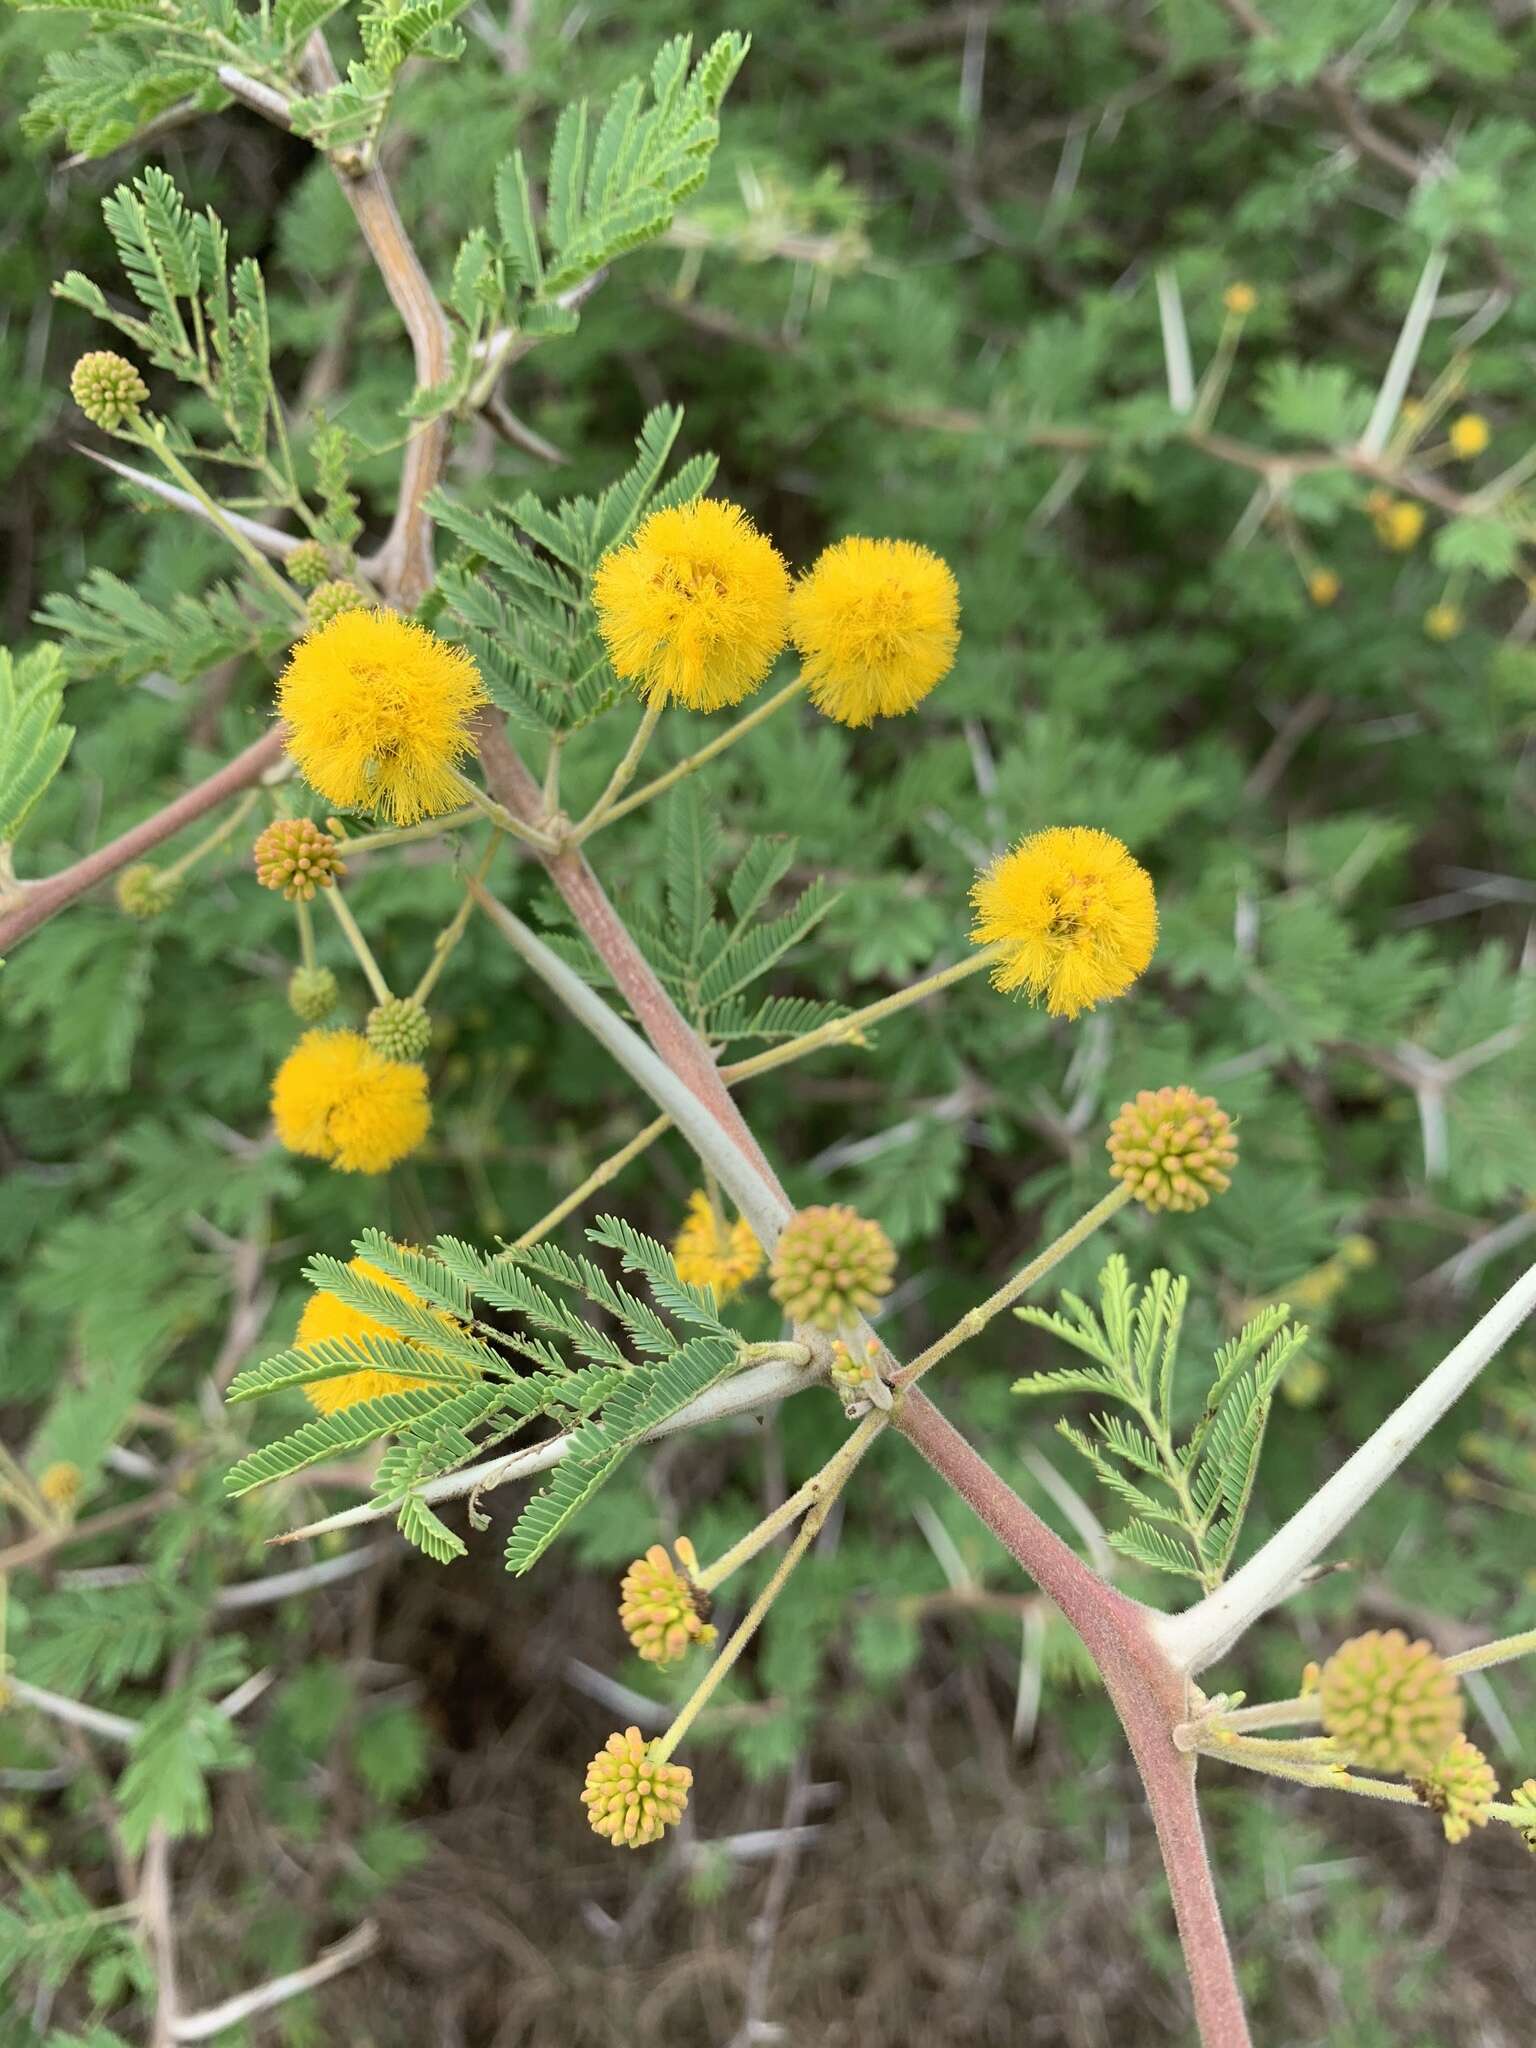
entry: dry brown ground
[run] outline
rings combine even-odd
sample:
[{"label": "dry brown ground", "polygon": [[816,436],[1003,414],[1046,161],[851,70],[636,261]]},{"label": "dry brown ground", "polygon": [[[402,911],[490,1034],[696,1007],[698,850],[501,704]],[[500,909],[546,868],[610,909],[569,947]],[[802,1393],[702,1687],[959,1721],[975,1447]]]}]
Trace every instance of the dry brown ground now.
[{"label": "dry brown ground", "polygon": [[[1049,1697],[1039,1739],[1026,1755],[1009,1749],[1013,1669],[1002,1648],[935,1624],[924,1660],[897,1698],[857,1722],[826,1713],[794,1782],[750,1786],[721,1751],[704,1751],[689,1824],[659,1853],[618,1853],[590,1835],[576,1797],[584,1764],[616,1717],[561,1676],[572,1652],[599,1664],[614,1638],[608,1581],[553,1563],[539,1584],[512,1587],[490,1542],[448,1576],[409,1563],[386,1574],[372,1615],[336,1612],[336,1645],[401,1666],[439,1741],[433,1779],[413,1811],[433,1854],[383,1902],[381,1953],[322,1994],[319,2039],[332,2048],[900,2048],[1161,2048],[1190,2041],[1154,1845],[1137,1806],[1135,1781],[1107,1732],[1084,1763],[1064,1722],[1073,1702]],[[1527,2048],[1536,2036],[1536,1947],[1530,1941],[1531,1859],[1503,1830],[1449,1853],[1422,1816],[1342,1800],[1244,1789],[1244,1817],[1230,1783],[1215,1799],[1217,1856],[1264,2048]],[[226,1811],[212,1843],[181,1874],[188,1993],[196,1997],[199,1935],[217,1940],[221,1883],[241,1816]],[[737,1863],[717,1896],[698,1885],[701,1843],[782,1824],[797,1809],[820,1827],[797,1848]],[[1315,1850],[1300,1864],[1290,1832],[1304,1814]]]}]

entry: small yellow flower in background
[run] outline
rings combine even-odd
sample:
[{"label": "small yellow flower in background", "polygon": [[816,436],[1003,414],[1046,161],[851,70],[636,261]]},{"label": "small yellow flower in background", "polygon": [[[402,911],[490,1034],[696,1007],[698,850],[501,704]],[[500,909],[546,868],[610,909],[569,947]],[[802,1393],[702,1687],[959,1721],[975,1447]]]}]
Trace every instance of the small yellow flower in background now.
[{"label": "small yellow flower in background", "polygon": [[739,1219],[730,1226],[718,1215],[706,1192],[698,1189],[690,1195],[686,1218],[671,1248],[679,1275],[689,1286],[710,1286],[722,1305],[755,1277],[763,1265],[763,1251],[749,1224]]},{"label": "small yellow flower in background", "polygon": [[[340,1338],[379,1338],[399,1343],[415,1342],[398,1337],[384,1324],[324,1289],[314,1292],[302,1314],[295,1337],[295,1348],[312,1351],[319,1343]],[[372,1368],[361,1367],[353,1373],[305,1384],[303,1392],[314,1408],[325,1415],[389,1394],[421,1390],[441,1383]],[[367,1260],[357,1257],[348,1262],[348,1269],[392,1291],[409,1302],[420,1305],[422,1299],[413,1290]]]},{"label": "small yellow flower in background", "polygon": [[1424,406],[1421,400],[1412,397],[1403,399],[1400,409],[1400,416],[1404,422],[1411,426],[1417,424],[1424,414]]},{"label": "small yellow flower in background", "polygon": [[456,768],[475,746],[467,722],[486,697],[472,658],[418,625],[387,611],[354,609],[343,612],[296,644],[278,686],[278,713],[288,726],[288,750],[311,786],[336,806],[378,812],[394,823],[408,825],[451,808],[461,798]]},{"label": "small yellow flower in background", "polygon": [[280,1142],[291,1152],[324,1160],[343,1172],[382,1173],[418,1147],[431,1124],[426,1071],[419,1065],[385,1058],[355,1032],[314,1030],[306,1033],[278,1070],[273,1082],[271,1106]]},{"label": "small yellow flower in background", "polygon": [[650,515],[627,544],[604,555],[594,580],[593,597],[602,634],[616,674],[634,683],[648,701],[676,700],[693,710],[710,711],[739,703],[763,681],[786,640],[790,589],[789,572],[780,554],[740,507],[718,499],[703,498]]},{"label": "small yellow flower in background", "polygon": [[1326,608],[1334,604],[1340,594],[1341,582],[1335,571],[1325,567],[1318,567],[1310,572],[1306,581],[1307,593],[1312,603],[1320,608]]},{"label": "small yellow flower in background", "polygon": [[772,1295],[793,1322],[833,1331],[855,1314],[871,1314],[891,1287],[897,1252],[882,1227],[845,1205],[811,1205],[792,1217],[780,1236],[770,1270]]},{"label": "small yellow flower in background", "polygon": [[1373,492],[1367,502],[1367,510],[1372,516],[1378,538],[1384,546],[1394,551],[1405,552],[1413,548],[1422,534],[1425,522],[1424,510],[1419,504],[1408,500],[1393,500],[1387,494]]},{"label": "small yellow flower in background", "polygon": [[1489,424],[1485,418],[1475,413],[1465,413],[1454,420],[1449,428],[1448,437],[1451,448],[1458,457],[1469,460],[1486,451],[1491,439]]},{"label": "small yellow flower in background", "polygon": [[1372,1631],[1344,1642],[1322,1666],[1319,1687],[1323,1727],[1354,1760],[1367,1766],[1411,1775],[1427,1773],[1462,1731],[1463,1703],[1457,1679],[1426,1640],[1410,1642],[1400,1629],[1384,1632]]},{"label": "small yellow flower in background", "polygon": [[1223,292],[1223,305],[1228,313],[1238,317],[1244,317],[1255,311],[1258,296],[1254,286],[1244,282],[1233,282]]},{"label": "small yellow flower in background", "polygon": [[1458,636],[1464,624],[1463,614],[1457,606],[1447,602],[1441,602],[1431,607],[1425,614],[1423,623],[1426,634],[1435,641],[1444,642]]},{"label": "small yellow flower in background", "polygon": [[1211,1099],[1183,1085],[1139,1092],[1132,1102],[1124,1103],[1112,1123],[1107,1145],[1112,1161],[1111,1177],[1125,1181],[1138,1201],[1151,1211],[1166,1209],[1186,1213],[1208,1204],[1212,1193],[1227,1190],[1239,1152],[1230,1117]]},{"label": "small yellow flower in background", "polygon": [[273,820],[257,836],[251,848],[257,879],[264,888],[281,891],[286,901],[311,901],[317,889],[330,886],[346,871],[338,840],[308,818],[281,818]]},{"label": "small yellow flower in background", "polygon": [[37,1482],[38,1490],[44,1501],[62,1517],[67,1518],[72,1515],[83,1490],[84,1478],[79,1466],[65,1461],[57,1461],[44,1468]]},{"label": "small yellow flower in background", "polygon": [[667,1828],[681,1820],[694,1774],[687,1767],[654,1762],[639,1729],[633,1726],[612,1735],[587,1768],[585,1787],[581,1795],[592,1829],[618,1846],[637,1848],[661,1839]]},{"label": "small yellow flower in background", "polygon": [[1460,1733],[1430,1769],[1413,1776],[1413,1788],[1420,1801],[1441,1817],[1446,1841],[1456,1843],[1465,1840],[1473,1826],[1485,1826],[1490,1818],[1489,1807],[1499,1794],[1496,1776],[1483,1753]]},{"label": "small yellow flower in background", "polygon": [[673,1546],[676,1564],[663,1545],[655,1544],[629,1566],[621,1583],[620,1623],[639,1657],[664,1668],[680,1660],[694,1644],[709,1645],[718,1633],[708,1622],[709,1598],[694,1584],[698,1559],[689,1539],[679,1536]]},{"label": "small yellow flower in background", "polygon": [[993,985],[1004,992],[1026,989],[1032,1000],[1044,999],[1051,1015],[1070,1017],[1128,989],[1148,965],[1156,944],[1158,925],[1152,880],[1116,837],[1091,827],[1052,828],[1025,838],[978,877],[971,894],[977,915],[970,936],[978,946],[1001,943],[1008,949],[992,974]]},{"label": "small yellow flower in background", "polygon": [[849,538],[825,550],[795,588],[790,605],[790,635],[801,655],[812,702],[835,721],[854,728],[913,710],[951,669],[959,641],[957,584],[946,562],[929,550],[908,541]]}]

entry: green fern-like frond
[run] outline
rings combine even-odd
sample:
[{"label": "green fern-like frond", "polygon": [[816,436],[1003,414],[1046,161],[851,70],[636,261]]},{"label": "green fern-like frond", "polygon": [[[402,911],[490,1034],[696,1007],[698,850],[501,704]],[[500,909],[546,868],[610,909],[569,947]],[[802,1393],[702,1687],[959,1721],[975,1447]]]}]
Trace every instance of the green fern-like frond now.
[{"label": "green fern-like frond", "polygon": [[58,648],[45,645],[18,659],[0,648],[0,848],[14,842],[27,818],[62,767],[74,737],[74,728],[60,723],[63,699],[64,671]]},{"label": "green fern-like frond", "polygon": [[1064,1290],[1065,1313],[1029,1306],[1014,1310],[1021,1321],[1047,1331],[1086,1357],[1086,1364],[1033,1373],[1015,1381],[1014,1392],[1035,1397],[1090,1393],[1117,1405],[1090,1417],[1090,1434],[1062,1419],[1057,1429],[1089,1464],[1106,1490],[1131,1512],[1125,1526],[1110,1531],[1110,1540],[1123,1554],[1152,1569],[1195,1578],[1209,1591],[1220,1583],[1232,1561],[1255,1482],[1272,1398],[1281,1374],[1305,1341],[1306,1329],[1288,1323],[1284,1306],[1268,1306],[1216,1354],[1199,1420],[1182,1442],[1173,1431],[1174,1393],[1188,1282],[1159,1269],[1143,1284],[1133,1283],[1125,1259],[1116,1253],[1100,1273],[1097,1308]]}]

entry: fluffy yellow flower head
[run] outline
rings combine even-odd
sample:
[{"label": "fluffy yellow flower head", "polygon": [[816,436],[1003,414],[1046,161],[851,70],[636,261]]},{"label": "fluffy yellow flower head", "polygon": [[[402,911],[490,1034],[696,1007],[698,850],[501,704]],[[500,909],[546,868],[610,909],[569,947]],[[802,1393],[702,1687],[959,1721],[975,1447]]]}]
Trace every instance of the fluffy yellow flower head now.
[{"label": "fluffy yellow flower head", "polygon": [[1074,1017],[1097,1002],[1124,993],[1146,968],[1155,947],[1158,927],[1152,880],[1116,837],[1094,828],[1061,826],[1026,837],[979,876],[971,893],[977,916],[970,935],[976,945],[1002,944],[1006,949],[991,977],[1001,991],[1027,990],[1032,1000],[1044,998],[1051,1015]]},{"label": "fluffy yellow flower head", "polygon": [[288,749],[308,782],[333,805],[379,813],[396,824],[409,824],[452,808],[460,798],[457,764],[474,749],[467,721],[486,697],[472,658],[415,623],[388,611],[355,609],[343,612],[296,644],[278,686],[278,711],[288,728]]},{"label": "fluffy yellow flower head", "polygon": [[1321,608],[1329,607],[1337,600],[1341,589],[1340,579],[1335,571],[1321,566],[1312,571],[1307,578],[1307,592],[1312,603]]},{"label": "fluffy yellow flower head", "polygon": [[[324,1289],[313,1293],[302,1314],[295,1337],[295,1347],[306,1351],[327,1340],[342,1338],[380,1338],[404,1343],[387,1326]],[[353,1373],[309,1383],[302,1389],[310,1402],[320,1413],[333,1413],[386,1394],[420,1390],[440,1383],[371,1368],[362,1367]],[[348,1269],[390,1290],[409,1302],[421,1304],[414,1291],[372,1263],[359,1257],[351,1260]]]},{"label": "fluffy yellow flower head", "polygon": [[1458,417],[1449,428],[1448,438],[1453,452],[1462,459],[1471,459],[1485,451],[1490,443],[1491,435],[1487,420],[1477,413],[1466,413]]},{"label": "fluffy yellow flower head", "polygon": [[651,1748],[633,1725],[621,1733],[613,1733],[587,1768],[585,1788],[581,1796],[592,1829],[618,1846],[641,1847],[660,1839],[668,1827],[680,1820],[692,1782],[692,1772],[685,1767],[652,1761]]},{"label": "fluffy yellow flower head", "polygon": [[1429,608],[1424,617],[1424,629],[1429,638],[1443,642],[1456,637],[1463,628],[1463,615],[1458,607],[1448,602],[1441,602]]},{"label": "fluffy yellow flower head", "polygon": [[739,1219],[732,1225],[724,1225],[703,1189],[690,1195],[686,1218],[672,1246],[679,1277],[692,1286],[712,1286],[718,1302],[723,1304],[756,1276],[763,1264],[763,1251],[749,1224]]},{"label": "fluffy yellow flower head", "polygon": [[795,588],[790,607],[790,635],[801,653],[810,695],[820,711],[853,728],[912,710],[952,668],[959,639],[957,586],[953,574],[939,556],[912,542],[854,537],[827,548]]},{"label": "fluffy yellow flower head", "polygon": [[1253,285],[1243,282],[1233,282],[1223,292],[1223,303],[1226,310],[1234,316],[1243,317],[1253,312],[1257,304],[1257,293]]},{"label": "fluffy yellow flower head", "polygon": [[1323,1727],[1353,1759],[1369,1767],[1409,1773],[1427,1772],[1462,1729],[1463,1705],[1458,1681],[1426,1640],[1410,1642],[1400,1629],[1385,1632],[1371,1631],[1343,1643],[1322,1666],[1318,1686]]},{"label": "fluffy yellow flower head", "polygon": [[1441,1816],[1446,1841],[1456,1843],[1465,1839],[1473,1826],[1485,1826],[1490,1818],[1489,1808],[1500,1792],[1496,1777],[1484,1754],[1462,1734],[1458,1735],[1430,1769],[1413,1779],[1413,1790],[1424,1804]]},{"label": "fluffy yellow flower head", "polygon": [[1373,493],[1367,503],[1378,537],[1384,546],[1394,551],[1405,552],[1413,548],[1422,534],[1425,522],[1424,509],[1411,500],[1393,500],[1383,494]]},{"label": "fluffy yellow flower head", "polygon": [[419,1146],[431,1123],[426,1074],[421,1065],[385,1058],[354,1032],[313,1030],[305,1034],[277,1071],[272,1088],[272,1110],[279,1140],[289,1151],[329,1161],[338,1170],[374,1174],[386,1171]]},{"label": "fluffy yellow flower head", "polygon": [[676,1563],[661,1544],[651,1545],[644,1557],[631,1562],[621,1583],[620,1623],[639,1656],[663,1669],[680,1660],[694,1644],[709,1645],[718,1633],[707,1619],[710,1609],[709,1596],[696,1585],[697,1557],[690,1540],[678,1536],[674,1545]]},{"label": "fluffy yellow flower head", "polygon": [[651,514],[628,543],[608,553],[599,565],[592,589],[600,628],[617,675],[635,684],[649,702],[674,698],[693,710],[711,711],[738,703],[763,681],[786,640],[790,576],[781,556],[740,507],[717,499],[703,498]]}]

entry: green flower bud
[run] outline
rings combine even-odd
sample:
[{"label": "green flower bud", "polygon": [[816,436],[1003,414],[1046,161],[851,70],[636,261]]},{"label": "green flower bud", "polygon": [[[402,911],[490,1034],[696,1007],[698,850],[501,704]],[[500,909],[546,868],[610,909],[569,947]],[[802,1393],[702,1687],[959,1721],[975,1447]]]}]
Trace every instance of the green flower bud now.
[{"label": "green flower bud", "polygon": [[392,997],[371,1010],[366,1021],[365,1035],[370,1046],[385,1057],[403,1061],[417,1061],[425,1053],[431,1041],[432,1025],[424,1006],[413,997],[399,998]]},{"label": "green flower bud", "polygon": [[116,879],[115,892],[119,908],[127,915],[139,921],[149,921],[158,917],[173,904],[180,891],[180,881],[150,863],[137,863],[122,870]]},{"label": "green flower bud", "polygon": [[115,429],[149,398],[148,388],[135,366],[124,357],[112,351],[97,351],[82,356],[75,365],[70,378],[71,396],[88,421],[105,430]]},{"label": "green flower bud", "polygon": [[333,1011],[339,998],[339,990],[335,975],[329,969],[300,967],[293,972],[288,985],[288,999],[291,1010],[305,1023],[320,1023]]},{"label": "green flower bud", "polygon": [[322,582],[311,592],[307,604],[307,618],[309,630],[313,633],[344,612],[365,607],[368,602],[363,592],[348,580],[336,579]]},{"label": "green flower bud", "polygon": [[284,565],[289,580],[300,590],[312,590],[324,582],[328,576],[329,563],[326,551],[318,541],[307,540],[298,544],[287,556]]}]

